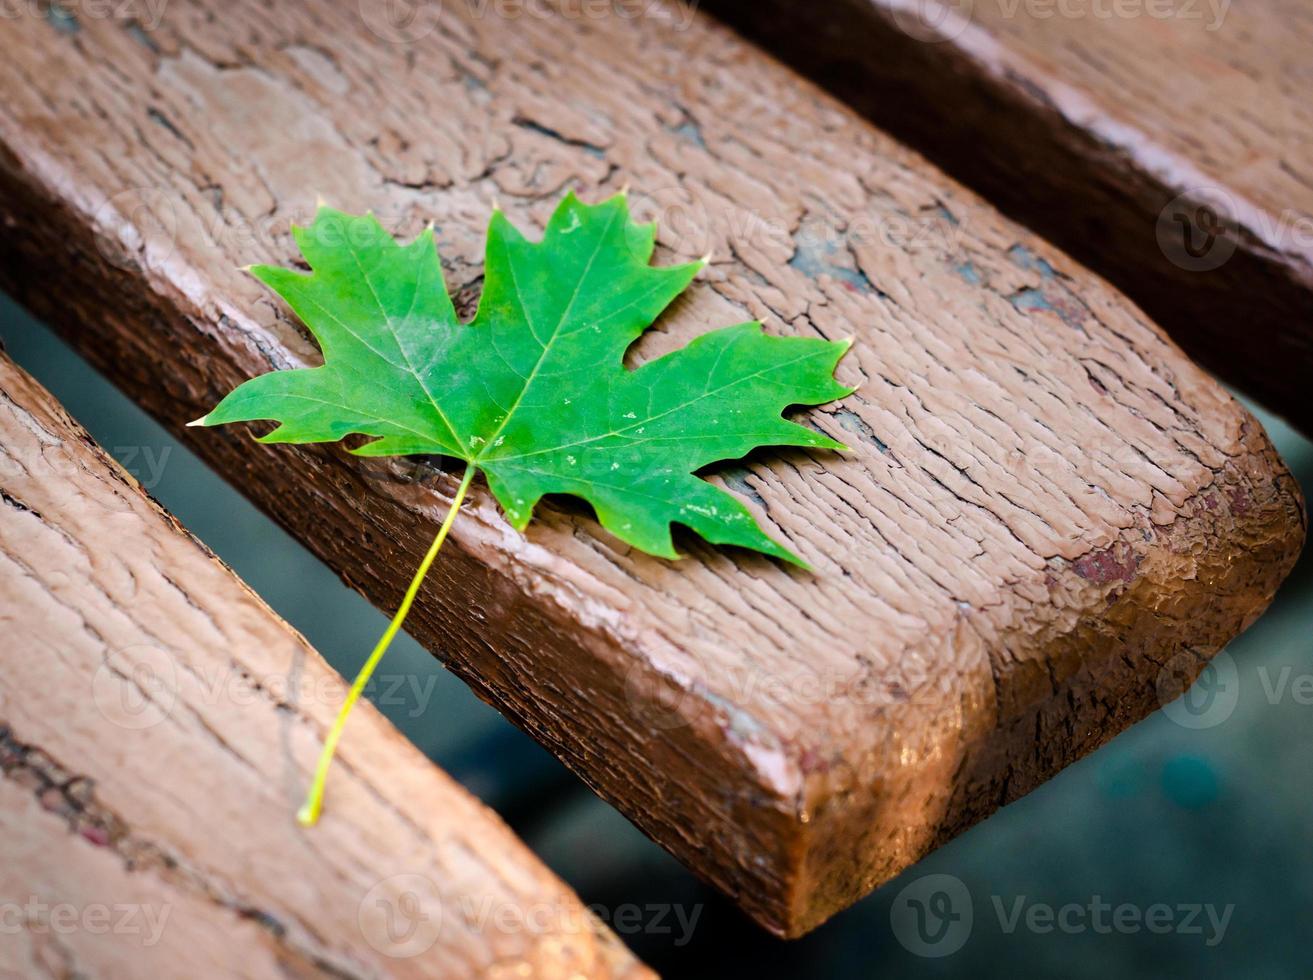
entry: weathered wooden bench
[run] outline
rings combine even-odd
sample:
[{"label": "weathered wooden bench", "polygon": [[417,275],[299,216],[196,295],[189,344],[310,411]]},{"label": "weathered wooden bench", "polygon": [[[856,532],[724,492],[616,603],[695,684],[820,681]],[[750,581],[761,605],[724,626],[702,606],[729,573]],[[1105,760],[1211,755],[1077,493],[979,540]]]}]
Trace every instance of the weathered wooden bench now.
[{"label": "weathered wooden bench", "polygon": [[680,565],[626,552],[569,505],[550,507],[524,537],[509,529],[486,493],[476,493],[410,622],[415,636],[651,835],[779,934],[798,935],[1156,708],[1160,667],[1184,659],[1196,668],[1263,611],[1303,543],[1302,498],[1258,424],[1117,291],[724,28],[677,6],[652,5],[644,17],[544,15],[536,4],[509,21],[458,3],[399,27],[354,4],[268,5],[177,0],[154,31],[111,20],[19,18],[3,25],[9,57],[0,66],[0,280],[85,355],[380,607],[394,606],[454,488],[436,469],[419,481],[329,448],[258,447],[241,433],[184,430],[235,383],[271,369],[318,362],[300,325],[238,267],[295,258],[287,229],[323,196],[344,209],[371,209],[399,235],[435,221],[449,281],[466,310],[479,292],[483,228],[495,198],[517,223],[538,225],[566,186],[593,200],[628,183],[640,216],[661,219],[662,261],[713,252],[713,269],[637,352],[646,358],[712,326],[760,316],[772,332],[858,338],[840,376],[860,392],[810,421],[856,447],[847,457],[768,454],[716,473],[817,568],[813,575],[690,542]]},{"label": "weathered wooden bench", "polygon": [[1193,357],[1310,432],[1313,427],[1305,386],[1313,368],[1313,112],[1306,96],[1313,84],[1313,11],[1298,0],[1167,0],[1163,2],[1080,0],[837,0],[821,14],[797,0],[710,0],[708,6],[997,204],[1121,287]]},{"label": "weathered wooden bench", "polygon": [[356,717],[335,783],[333,818],[306,834],[292,816],[345,685],[311,648],[141,490],[37,384],[0,353],[0,771],[0,835],[4,838],[0,896],[6,907],[0,976],[304,976],[637,977],[650,975],[499,820],[424,758],[372,708]]}]

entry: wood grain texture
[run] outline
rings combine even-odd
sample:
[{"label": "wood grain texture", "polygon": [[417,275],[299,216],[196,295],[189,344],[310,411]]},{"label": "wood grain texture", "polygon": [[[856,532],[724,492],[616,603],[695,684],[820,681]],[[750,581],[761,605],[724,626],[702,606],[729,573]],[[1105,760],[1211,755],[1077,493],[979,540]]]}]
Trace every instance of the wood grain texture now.
[{"label": "wood grain texture", "polygon": [[[818,570],[814,576],[689,541],[681,564],[627,552],[569,504],[545,506],[525,537],[513,532],[478,485],[412,617],[412,631],[451,667],[659,841],[777,932],[798,935],[1155,708],[1159,665],[1184,660],[1188,676],[1264,609],[1300,549],[1305,523],[1299,492],[1258,424],[1115,291],[732,34],[682,8],[653,4],[644,16],[496,15],[497,6],[448,4],[440,19],[412,22],[407,43],[388,43],[369,6],[197,2],[173,2],[157,31],[85,19],[74,32],[27,18],[3,25],[12,59],[0,66],[0,252],[7,286],[175,431],[248,376],[319,359],[304,330],[238,266],[294,258],[288,222],[309,217],[317,192],[346,209],[372,208],[397,233],[413,234],[434,218],[450,285],[467,312],[479,292],[483,232],[494,198],[521,225],[540,225],[568,185],[593,201],[629,182],[639,215],[663,217],[659,262],[715,253],[712,270],[637,349],[639,360],[713,327],[761,316],[772,332],[859,338],[839,375],[861,392],[807,418],[855,447],[851,455],[763,454],[718,474]],[[185,431],[188,442],[382,608],[395,604],[444,511],[455,481],[425,465],[364,463],[333,447],[256,447],[242,431]]]},{"label": "wood grain texture", "polygon": [[293,816],[345,685],[308,645],[140,489],[38,385],[0,353],[0,868],[0,976],[31,977],[578,977],[651,977],[497,818],[422,756],[370,706],[357,708],[333,779],[332,810],[314,831],[301,830]]},{"label": "wood grain texture", "polygon": [[1311,432],[1313,416],[1305,390],[1313,365],[1313,110],[1307,96],[1313,81],[1313,11],[1300,0],[920,0],[835,0],[822,10],[796,0],[709,0],[707,6],[1016,217],[1125,290],[1197,360]]}]

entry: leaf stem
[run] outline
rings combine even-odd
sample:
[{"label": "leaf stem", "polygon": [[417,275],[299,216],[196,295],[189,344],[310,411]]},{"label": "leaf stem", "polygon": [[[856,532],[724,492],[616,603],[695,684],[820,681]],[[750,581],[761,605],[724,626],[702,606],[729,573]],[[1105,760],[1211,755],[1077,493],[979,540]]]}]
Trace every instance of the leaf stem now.
[{"label": "leaf stem", "polygon": [[476,469],[472,463],[467,463],[464,475],[445,519],[414,577],[393,619],[357,675],[326,739],[318,763],[313,782],[305,800],[297,815],[298,822],[305,827],[314,826],[320,817],[327,776],[338,744],[349,716],[386,651],[401,628],[416,598],[427,573],[437,557],[471,485]]}]

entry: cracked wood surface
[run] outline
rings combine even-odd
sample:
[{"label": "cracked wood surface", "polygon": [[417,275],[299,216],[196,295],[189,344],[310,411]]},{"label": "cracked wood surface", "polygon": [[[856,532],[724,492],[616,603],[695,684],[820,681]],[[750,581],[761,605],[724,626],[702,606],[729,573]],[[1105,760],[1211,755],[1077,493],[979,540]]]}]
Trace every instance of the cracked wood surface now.
[{"label": "cracked wood surface", "polygon": [[567,185],[593,201],[629,182],[638,214],[662,219],[659,262],[714,253],[714,265],[636,351],[642,359],[714,326],[762,316],[769,331],[859,340],[839,372],[859,394],[807,418],[856,448],[850,455],[764,454],[717,473],[818,570],[814,576],[688,540],[691,559],[675,564],[626,551],[568,502],[546,506],[524,537],[510,529],[478,485],[410,621],[413,634],[643,828],[774,931],[798,935],[1157,707],[1160,676],[1187,678],[1265,608],[1303,543],[1303,500],[1260,426],[1117,292],[728,31],[679,7],[654,4],[643,18],[479,14],[464,3],[403,29],[352,3],[284,4],[177,0],[154,31],[108,19],[55,25],[30,16],[7,21],[0,77],[0,254],[6,286],[378,605],[393,606],[444,513],[455,480],[427,466],[350,459],[338,447],[258,447],[241,430],[182,430],[243,378],[320,359],[304,330],[238,266],[293,259],[288,222],[310,218],[317,194],[410,236],[434,218],[448,280],[468,313],[479,290],[483,233],[494,198],[520,225],[540,225]]},{"label": "cracked wood surface", "polygon": [[141,490],[34,381],[0,353],[0,891],[7,904],[0,976],[395,977],[650,977],[616,940],[496,817],[428,761],[369,705],[356,709],[333,781],[332,811],[313,832],[300,829],[293,815],[346,685],[311,648]]},{"label": "cracked wood surface", "polygon": [[1103,3],[1095,0],[981,0],[943,4],[936,0],[834,0],[822,12],[797,0],[709,0],[707,6],[1000,206],[1121,287],[1193,356],[1224,378],[1313,433],[1313,413],[1304,390],[1313,367],[1313,104],[1313,12],[1304,0],[1168,0],[1164,3]]}]

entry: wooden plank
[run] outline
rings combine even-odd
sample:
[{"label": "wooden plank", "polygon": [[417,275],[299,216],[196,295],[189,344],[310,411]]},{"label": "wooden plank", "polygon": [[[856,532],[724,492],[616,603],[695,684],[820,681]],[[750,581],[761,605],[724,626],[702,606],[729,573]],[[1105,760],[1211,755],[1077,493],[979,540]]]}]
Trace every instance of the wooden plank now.
[{"label": "wooden plank", "polygon": [[858,448],[850,456],[764,455],[721,474],[818,570],[814,576],[689,542],[692,560],[674,564],[621,550],[584,513],[553,504],[522,538],[478,486],[411,621],[415,636],[647,831],[775,931],[797,935],[1155,708],[1158,665],[1182,657],[1192,670],[1264,609],[1303,541],[1302,500],[1259,425],[1116,292],[730,33],[678,7],[648,5],[645,16],[546,14],[535,4],[513,18],[455,3],[436,21],[414,21],[404,44],[354,4],[279,5],[196,0],[171,4],[155,32],[84,18],[74,33],[28,17],[7,22],[0,111],[0,247],[7,286],[381,607],[391,608],[428,543],[455,483],[425,467],[366,464],[332,448],[257,447],[240,432],[180,430],[242,378],[319,358],[302,329],[238,266],[293,258],[287,223],[309,217],[317,193],[412,235],[434,218],[449,281],[467,311],[478,293],[483,231],[494,199],[521,225],[541,224],[566,185],[593,201],[628,182],[639,214],[663,217],[661,261],[715,252],[715,267],[637,352],[640,359],[714,326],[761,316],[773,331],[859,339],[840,376],[863,385],[857,397],[808,417]]},{"label": "wooden plank", "polygon": [[141,490],[35,382],[0,353],[0,910],[3,914],[0,976],[408,977],[651,976],[497,818],[421,755],[370,706],[359,708],[335,783],[333,811],[314,832],[300,829],[292,816],[345,685],[307,644]]},{"label": "wooden plank", "polygon": [[964,0],[836,0],[821,13],[797,0],[710,0],[709,7],[1015,216],[1121,287],[1191,354],[1219,375],[1313,432],[1313,413],[1304,390],[1313,367],[1313,112],[1306,97],[1313,79],[1313,11],[1300,0]]}]

